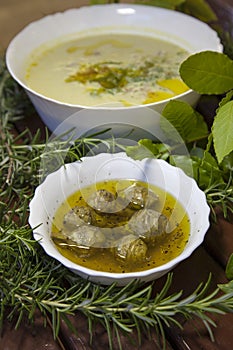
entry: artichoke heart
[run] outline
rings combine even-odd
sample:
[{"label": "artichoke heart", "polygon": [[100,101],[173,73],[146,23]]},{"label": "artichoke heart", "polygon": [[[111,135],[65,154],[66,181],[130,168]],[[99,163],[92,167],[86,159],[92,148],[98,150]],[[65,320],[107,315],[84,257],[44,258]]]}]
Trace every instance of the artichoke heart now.
[{"label": "artichoke heart", "polygon": [[156,211],[151,209],[142,209],[138,211],[131,217],[131,218],[128,223],[128,226],[131,231],[146,242],[153,242],[156,237],[157,236],[166,233],[168,228],[168,218],[159,212]]},{"label": "artichoke heart", "polygon": [[115,248],[115,255],[116,259],[131,262],[141,261],[146,260],[147,256],[147,246],[145,242],[143,242],[143,240],[132,234],[128,234],[128,235],[122,238],[117,242],[117,246]]},{"label": "artichoke heart", "polygon": [[[73,230],[71,231],[63,232],[67,239],[68,244],[66,244],[68,249],[69,248],[76,252],[75,253],[79,255],[79,257],[87,257],[93,254],[98,250],[104,246],[105,242],[105,237],[101,230],[97,227],[89,225],[83,225],[77,227]],[[63,244],[57,244],[65,247],[65,244],[61,243]]]},{"label": "artichoke heart", "polygon": [[99,228],[95,226],[88,225],[84,225],[79,227],[78,227],[69,234],[69,238],[73,241],[77,243],[78,246],[81,246],[89,248],[94,247],[102,247],[105,240],[105,237],[100,228]]},{"label": "artichoke heart", "polygon": [[106,227],[110,227],[122,225],[132,216],[133,210],[127,206],[126,201],[122,197],[117,194],[113,194],[113,193],[103,189],[101,189],[91,194],[87,201],[88,205],[93,208],[95,212],[93,216],[97,226],[101,226],[105,225]]},{"label": "artichoke heart", "polygon": [[92,193],[88,199],[88,205],[94,209],[99,212],[108,212],[106,213],[114,212],[115,195],[111,192],[104,189],[100,189],[93,193]]},{"label": "artichoke heart", "polygon": [[131,186],[130,186],[123,190],[119,193],[119,197],[121,197],[131,209],[137,210],[146,207],[150,208],[155,206],[159,199],[159,197],[151,190],[144,186],[142,186],[136,183]]},{"label": "artichoke heart", "polygon": [[55,234],[52,238],[57,245],[62,248],[66,248],[71,250],[80,257],[87,257],[92,255],[97,252],[98,249],[103,247],[105,243],[105,237],[99,228],[94,226],[88,225],[77,226],[73,231],[63,231],[63,238]]},{"label": "artichoke heart", "polygon": [[64,215],[63,223],[63,227],[66,229],[74,229],[85,224],[92,224],[93,222],[93,217],[91,209],[87,207],[83,206],[76,206],[73,208],[68,212]]}]

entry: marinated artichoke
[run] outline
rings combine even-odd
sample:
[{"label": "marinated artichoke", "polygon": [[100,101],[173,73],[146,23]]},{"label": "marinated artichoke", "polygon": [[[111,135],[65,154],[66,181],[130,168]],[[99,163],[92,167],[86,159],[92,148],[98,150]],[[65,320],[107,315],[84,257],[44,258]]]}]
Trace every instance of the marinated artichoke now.
[{"label": "marinated artichoke", "polygon": [[87,201],[89,206],[92,208],[93,208],[99,212],[103,212],[110,213],[115,211],[114,208],[114,203],[116,198],[114,194],[104,189],[99,189],[101,190],[98,190],[89,196],[88,201]]},{"label": "marinated artichoke", "polygon": [[[66,204],[55,214],[51,238],[63,255],[72,261],[92,269],[111,272],[126,272],[143,271],[149,268],[163,264],[180,253],[188,240],[190,229],[189,220],[184,209],[179,203],[177,207],[177,200],[161,189],[138,180],[113,179],[108,181],[104,181],[97,184],[99,190],[94,190],[93,185],[87,186],[85,194],[90,193],[89,198],[83,196],[84,191],[80,190],[73,194],[69,202],[73,209],[65,213]],[[175,217],[186,217],[180,223],[171,216],[174,207],[176,211]],[[180,241],[177,245],[177,236]]]},{"label": "marinated artichoke", "polygon": [[149,208],[155,207],[155,206],[159,199],[157,195],[151,190],[144,186],[140,185],[136,183],[131,186],[128,187],[119,193],[119,197],[123,199],[124,200],[126,205],[135,210],[138,210],[146,207]]},{"label": "marinated artichoke", "polygon": [[157,236],[166,233],[168,226],[168,218],[162,214],[154,210],[150,209],[142,209],[138,211],[131,217],[131,218],[128,223],[128,226],[131,231],[146,242],[153,242],[156,237]]},{"label": "marinated artichoke", "polygon": [[115,258],[122,261],[123,260],[129,262],[134,262],[139,261],[146,260],[147,254],[147,246],[143,241],[143,240],[132,234],[128,234],[127,236],[123,236],[117,243],[117,245],[115,248]]},{"label": "marinated artichoke", "polygon": [[94,247],[102,247],[105,240],[105,237],[101,229],[95,226],[88,225],[84,225],[76,228],[75,230],[71,231],[68,237],[73,241],[77,243],[78,246],[89,247],[89,248]]},{"label": "marinated artichoke", "polygon": [[69,232],[62,232],[66,235],[66,239],[62,240],[56,237],[53,237],[54,242],[61,247],[65,247],[72,250],[81,257],[87,257],[97,252],[96,250],[103,247],[105,243],[105,237],[101,230],[97,227],[89,225],[84,225],[76,227],[77,228]]},{"label": "marinated artichoke", "polygon": [[63,227],[66,229],[71,230],[76,228],[85,224],[92,224],[93,222],[93,218],[91,209],[87,207],[83,206],[76,206],[69,211],[69,212],[64,215],[63,223]]}]

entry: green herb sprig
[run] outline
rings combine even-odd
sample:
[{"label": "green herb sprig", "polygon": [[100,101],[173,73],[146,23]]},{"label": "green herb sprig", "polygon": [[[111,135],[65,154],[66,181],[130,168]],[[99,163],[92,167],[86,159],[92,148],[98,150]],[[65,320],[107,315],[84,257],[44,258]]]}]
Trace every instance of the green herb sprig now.
[{"label": "green herb sprig", "polygon": [[[29,320],[33,321],[35,311],[39,309],[45,321],[50,317],[53,328],[55,339],[58,335],[62,319],[74,330],[68,316],[81,311],[88,319],[91,340],[96,322],[100,322],[105,328],[108,334],[109,342],[109,348],[113,350],[113,334],[117,335],[119,349],[121,349],[120,333],[130,334],[133,330],[138,333],[139,342],[143,334],[153,329],[162,337],[163,346],[165,349],[166,328],[175,325],[182,329],[182,323],[176,318],[177,314],[187,319],[198,317],[208,329],[211,338],[213,338],[212,328],[216,325],[208,314],[222,314],[233,311],[233,287],[232,283],[216,286],[215,291],[209,291],[210,277],[206,283],[202,283],[188,296],[182,299],[182,291],[172,294],[168,293],[172,282],[172,274],[169,274],[163,288],[154,296],[153,283],[145,286],[136,282],[128,284],[124,289],[113,285],[108,287],[100,286],[88,282],[68,271],[56,261],[47,256],[37,242],[33,241],[32,231],[27,222],[29,202],[35,188],[46,174],[41,173],[41,162],[46,161],[50,164],[50,159],[56,159],[53,170],[69,161],[75,161],[87,152],[91,152],[91,146],[97,147],[103,143],[110,150],[117,145],[115,140],[98,140],[97,135],[73,141],[68,136],[64,142],[59,142],[56,138],[49,142],[49,135],[43,142],[39,131],[33,136],[27,128],[20,135],[14,135],[14,122],[22,117],[30,105],[22,90],[12,80],[4,67],[1,72],[1,92],[0,96],[1,116],[1,140],[0,149],[2,158],[0,165],[0,186],[1,190],[0,213],[0,257],[1,261],[0,272],[0,290],[1,294],[0,315],[0,325],[1,329],[5,319],[13,320],[17,316],[16,327],[20,326],[23,316],[27,315]],[[169,149],[163,145],[154,145],[166,159]],[[231,263],[228,267],[228,276],[231,269]]]},{"label": "green herb sprig", "polygon": [[[182,324],[175,316],[179,315],[183,318],[191,319],[196,316],[203,322],[209,332],[211,339],[215,339],[211,328],[217,326],[208,314],[223,314],[227,312],[232,312],[233,304],[233,288],[230,284],[220,285],[214,291],[209,292],[211,277],[205,283],[201,283],[189,296],[182,298],[182,291],[168,294],[173,280],[169,273],[162,289],[154,297],[153,283],[144,286],[135,281],[119,289],[113,284],[108,287],[100,286],[84,280],[70,272],[54,260],[48,257],[31,237],[31,231],[27,226],[19,228],[5,227],[0,236],[1,249],[0,286],[2,298],[0,309],[0,324],[2,325],[5,318],[11,320],[17,316],[16,327],[20,326],[22,318],[26,314],[29,320],[33,321],[34,313],[38,308],[46,321],[48,316],[52,323],[55,339],[59,334],[60,324],[62,319],[70,325],[68,316],[81,311],[88,319],[90,334],[92,336],[95,324],[99,321],[106,329],[109,339],[109,348],[113,349],[113,334],[118,334],[119,349],[122,349],[119,334],[129,334],[137,330],[139,342],[144,333],[154,328],[158,334],[162,336],[162,344],[165,349],[166,328],[173,326],[182,328]],[[219,295],[219,291],[228,291]],[[11,310],[10,314],[7,313],[9,306]]]}]

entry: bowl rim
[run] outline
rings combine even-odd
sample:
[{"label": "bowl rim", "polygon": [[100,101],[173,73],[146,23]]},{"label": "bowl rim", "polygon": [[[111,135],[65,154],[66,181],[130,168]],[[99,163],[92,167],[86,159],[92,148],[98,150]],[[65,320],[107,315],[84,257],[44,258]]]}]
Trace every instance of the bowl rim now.
[{"label": "bowl rim", "polygon": [[[94,156],[82,158],[78,161],[66,164],[54,172],[49,174],[43,182],[36,188],[34,196],[30,202],[29,207],[30,212],[29,215],[29,224],[32,229],[34,238],[43,248],[48,255],[56,259],[63,265],[79,274],[80,273],[90,277],[101,278],[99,279],[106,278],[113,280],[136,279],[142,279],[148,276],[168,270],[172,269],[176,265],[190,256],[194,251],[203,241],[210,224],[209,217],[210,209],[207,203],[205,194],[198,186],[194,179],[185,174],[183,170],[175,166],[171,165],[167,162],[161,159],[154,159],[150,158],[150,160],[159,164],[165,171],[169,170],[173,170],[177,171],[180,177],[187,179],[192,185],[192,192],[195,191],[202,199],[202,212],[204,213],[201,232],[198,232],[198,237],[192,245],[188,247],[186,246],[182,252],[177,257],[162,265],[141,271],[122,273],[108,272],[91,269],[75,263],[65,257],[57,250],[52,242],[49,238],[47,233],[41,234],[41,226],[35,223],[36,210],[38,199],[42,194],[41,193],[46,187],[49,181],[54,181],[63,170],[68,172],[70,166],[75,166],[79,167],[87,159],[95,157],[97,161],[102,158],[117,155],[117,156],[129,158],[123,151],[118,153],[101,153]],[[141,161],[132,161],[137,162],[144,162],[149,158],[145,158]],[[56,209],[54,209],[54,214],[60,205],[57,204]],[[50,241],[49,246],[46,242],[46,239]]]},{"label": "bowl rim", "polygon": [[[81,104],[69,103],[58,100],[44,95],[38,92],[27,86],[28,85],[19,78],[12,67],[11,61],[12,61],[11,55],[15,42],[19,39],[21,35],[34,26],[40,24],[57,16],[66,16],[73,12],[89,11],[94,12],[96,8],[115,9],[116,11],[120,9],[129,7],[133,9],[140,9],[140,8],[148,10],[148,15],[152,11],[172,14],[179,18],[185,18],[204,27],[213,35],[215,35],[216,45],[215,51],[219,52],[223,52],[223,46],[218,35],[216,31],[207,24],[196,18],[190,15],[177,11],[160,7],[140,4],[114,3],[109,4],[101,4],[81,6],[82,7],[68,9],[62,12],[58,12],[51,14],[45,16],[30,23],[24,27],[21,31],[16,34],[10,42],[7,48],[6,53],[6,64],[9,71],[13,78],[28,92],[48,102],[52,102],[53,104],[67,107],[76,108],[83,108],[93,110],[97,108],[101,110],[119,110],[126,108],[124,105],[115,107],[110,105],[103,105],[89,106]],[[190,88],[188,90],[180,94],[164,99],[160,101],[143,104],[138,104],[127,106],[127,110],[134,109],[140,107],[156,107],[162,103],[166,103],[171,100],[182,98],[191,93],[195,91]]]}]

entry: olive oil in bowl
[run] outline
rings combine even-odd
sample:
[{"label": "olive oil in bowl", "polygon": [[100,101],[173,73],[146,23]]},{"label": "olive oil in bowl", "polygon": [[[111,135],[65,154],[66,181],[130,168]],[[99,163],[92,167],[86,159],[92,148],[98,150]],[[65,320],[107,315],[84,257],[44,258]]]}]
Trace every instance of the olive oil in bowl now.
[{"label": "olive oil in bowl", "polygon": [[58,208],[53,221],[51,238],[61,254],[75,263],[94,270],[117,273],[126,273],[147,270],[165,264],[179,255],[183,250],[189,238],[190,228],[189,217],[180,203],[169,193],[153,185],[141,181],[116,179],[96,183],[81,189],[73,194]]}]

